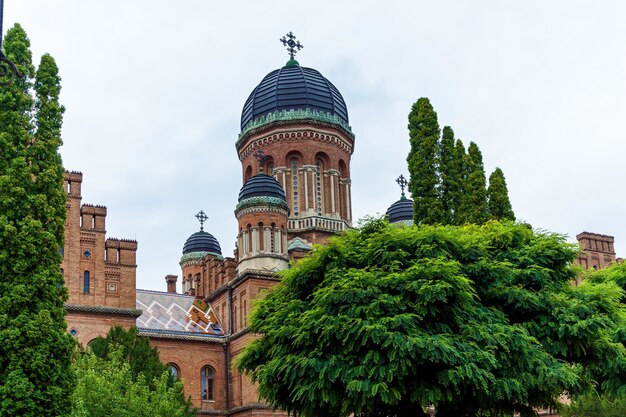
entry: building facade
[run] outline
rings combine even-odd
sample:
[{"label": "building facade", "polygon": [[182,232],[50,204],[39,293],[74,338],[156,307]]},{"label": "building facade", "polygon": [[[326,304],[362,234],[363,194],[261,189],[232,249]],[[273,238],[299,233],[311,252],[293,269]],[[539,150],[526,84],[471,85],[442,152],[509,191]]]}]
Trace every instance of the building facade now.
[{"label": "building facade", "polygon": [[[323,243],[334,234],[352,226],[350,164],[355,138],[350,128],[347,107],[338,89],[317,70],[300,66],[292,57],[286,65],[267,74],[251,93],[243,108],[240,133],[235,139],[235,149],[242,166],[242,186],[235,209],[238,226],[236,246],[232,256],[224,256],[219,242],[204,229],[205,213],[199,212],[200,230],[192,234],[184,244],[180,261],[180,285],[178,275],[166,275],[164,292],[136,289],[136,241],[106,237],[106,207],[83,204],[81,200],[82,173],[66,172],[65,185],[68,195],[63,271],[70,295],[67,305],[68,330],[84,345],[107,332],[112,324],[119,324],[126,328],[135,324],[159,351],[161,358],[184,383],[186,392],[201,414],[248,415],[281,415],[260,402],[254,385],[232,365],[235,358],[253,337],[247,330],[251,302],[263,292],[277,283],[276,272],[287,268],[291,260],[305,256],[314,244]],[[177,285],[182,286],[182,293],[176,293]]]},{"label": "building facade", "polygon": [[[182,246],[179,275],[165,275],[164,292],[136,289],[136,241],[106,237],[106,207],[81,203],[82,175],[78,172],[66,172],[67,210],[63,270],[69,294],[67,309],[68,331],[85,345],[98,336],[105,335],[113,324],[129,327],[135,324],[159,351],[161,359],[184,382],[186,393],[201,414],[256,416],[285,415],[260,402],[254,385],[233,367],[234,360],[255,336],[247,331],[251,302],[278,282],[276,272],[287,268],[290,262],[306,255],[314,244],[323,244],[332,235],[352,226],[350,165],[355,139],[349,124],[347,107],[338,89],[317,70],[300,66],[293,58],[283,67],[268,73],[251,93],[243,107],[240,132],[235,141],[235,150],[242,167],[242,186],[234,209],[238,225],[236,246],[231,256],[224,256],[220,243],[204,228],[205,214],[199,212],[200,230],[192,234]],[[585,232],[576,236],[583,251],[577,261],[583,268],[602,268],[616,261],[612,237]],[[391,222],[412,223],[413,203],[403,192],[400,200],[391,205],[387,213]],[[176,293],[179,284],[183,293]]]}]

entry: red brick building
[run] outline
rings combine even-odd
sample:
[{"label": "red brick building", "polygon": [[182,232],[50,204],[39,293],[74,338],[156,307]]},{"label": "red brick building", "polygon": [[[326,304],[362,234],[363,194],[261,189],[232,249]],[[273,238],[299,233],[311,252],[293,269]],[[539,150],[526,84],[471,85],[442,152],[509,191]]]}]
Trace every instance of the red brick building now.
[{"label": "red brick building", "polygon": [[167,292],[136,290],[136,241],[105,237],[107,207],[81,204],[82,173],[66,172],[65,183],[68,194],[66,230],[63,269],[70,296],[67,306],[69,331],[84,345],[107,332],[111,324],[136,325],[160,351],[161,358],[184,382],[186,391],[201,414],[252,415],[281,414],[260,403],[254,386],[232,366],[233,361],[253,336],[247,332],[249,308],[253,299],[277,282],[275,272],[287,268],[290,260],[304,256],[315,243],[324,243],[331,235],[352,226],[350,163],[354,143],[345,102],[336,87],[315,69],[302,67],[292,58],[285,66],[266,75],[247,100],[242,111],[241,128],[235,147],[242,166],[242,186],[235,209],[238,226],[237,244],[232,257],[224,257],[219,243],[211,234],[203,230],[204,212],[199,213],[200,231],[193,233],[184,244],[180,263],[183,294],[176,294],[177,275],[165,276]]},{"label": "red brick building", "polygon": [[[287,268],[290,260],[300,258],[310,251],[312,244],[323,243],[332,235],[351,226],[352,214],[350,163],[355,138],[349,125],[347,107],[337,88],[315,69],[302,67],[292,58],[285,66],[269,73],[252,92],[243,107],[240,132],[234,146],[242,166],[242,187],[234,210],[238,222],[237,241],[232,257],[224,256],[219,242],[203,228],[204,212],[197,214],[202,227],[184,242],[180,261],[182,294],[176,294],[178,275],[165,276],[166,292],[136,290],[136,241],[106,237],[106,207],[81,204],[82,173],[66,172],[65,181],[68,198],[63,269],[70,296],[67,306],[69,331],[84,345],[107,332],[112,324],[136,325],[160,352],[161,358],[184,382],[186,391],[201,414],[215,414],[245,416],[266,416],[285,413],[274,411],[259,401],[255,387],[232,367],[234,359],[254,336],[246,332],[251,301],[277,282],[275,272]],[[613,237],[584,232],[577,236],[583,251],[578,261],[584,268],[602,268],[615,261]],[[412,222],[412,202],[404,196],[387,211],[392,221]]]}]

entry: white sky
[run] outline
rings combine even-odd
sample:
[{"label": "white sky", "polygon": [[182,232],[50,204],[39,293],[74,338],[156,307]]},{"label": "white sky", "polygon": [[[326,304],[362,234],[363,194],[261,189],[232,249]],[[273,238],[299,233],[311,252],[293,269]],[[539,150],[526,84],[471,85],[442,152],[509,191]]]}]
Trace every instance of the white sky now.
[{"label": "white sky", "polygon": [[242,106],[248,95],[267,73],[284,65],[288,57],[278,39],[291,29],[305,46],[297,58],[302,65],[316,68],[339,88],[347,104],[356,142],[352,163],[354,218],[383,213],[401,194],[394,181],[399,174],[408,175],[405,160],[408,150],[407,113],[417,97],[430,97],[442,126],[451,124],[458,138],[479,143],[488,175],[497,165],[504,170],[516,215],[534,226],[572,236],[584,230],[615,236],[618,256],[626,256],[626,199],[623,174],[626,151],[622,123],[626,114],[626,3],[618,1],[384,1],[317,1],[313,2],[110,0],[5,0],[4,31],[19,21],[30,36],[36,64],[44,51],[55,56],[63,79],[62,101],[66,108],[62,153],[66,169],[84,172],[83,202],[108,206],[107,231],[110,237],[135,238],[139,241],[137,287],[165,291],[164,275],[181,271],[178,265],[184,240],[199,227],[194,215],[202,208],[210,217],[204,229],[217,236],[225,256],[233,253],[237,226],[233,212],[243,175],[235,150]]}]

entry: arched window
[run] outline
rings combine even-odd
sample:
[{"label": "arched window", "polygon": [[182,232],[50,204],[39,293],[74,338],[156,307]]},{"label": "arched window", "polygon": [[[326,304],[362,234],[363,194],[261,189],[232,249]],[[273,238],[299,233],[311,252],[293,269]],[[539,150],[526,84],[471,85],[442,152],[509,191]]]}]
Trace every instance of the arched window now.
[{"label": "arched window", "polygon": [[271,223],[270,240],[270,252],[272,253],[276,253],[276,234],[277,232],[275,223]]},{"label": "arched window", "polygon": [[176,364],[172,363],[168,363],[167,366],[169,371],[174,378],[175,379],[179,379],[180,377],[180,372],[179,368]]},{"label": "arched window", "polygon": [[85,294],[89,294],[90,292],[90,272],[88,271],[84,271],[83,278],[83,293]]},{"label": "arched window", "polygon": [[244,176],[244,182],[248,181],[252,176],[252,166],[248,166],[246,169]]},{"label": "arched window", "polygon": [[202,400],[207,401],[214,401],[214,373],[215,373],[213,368],[209,366],[204,366],[201,371],[201,382],[202,396]]},{"label": "arched window", "polygon": [[316,197],[317,213],[320,217],[324,211],[322,209],[323,205],[323,174],[324,166],[322,160],[318,159],[316,162]]},{"label": "arched window", "polygon": [[299,196],[298,187],[298,158],[292,158],[291,162],[292,168],[293,190],[293,212],[294,216],[299,216],[299,203],[298,194]]}]

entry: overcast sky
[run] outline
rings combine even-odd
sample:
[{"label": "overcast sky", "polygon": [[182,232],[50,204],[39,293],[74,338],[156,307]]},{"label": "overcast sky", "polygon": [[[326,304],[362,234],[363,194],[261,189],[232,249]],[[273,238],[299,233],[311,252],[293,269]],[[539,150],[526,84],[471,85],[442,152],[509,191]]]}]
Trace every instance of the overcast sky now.
[{"label": "overcast sky", "polygon": [[232,256],[237,227],[233,211],[243,178],[235,148],[242,106],[251,91],[267,73],[284,65],[288,57],[278,39],[291,30],[306,47],[296,56],[301,65],[315,68],[337,86],[346,101],[356,142],[352,162],[353,218],[382,213],[401,195],[394,181],[399,174],[407,176],[406,157],[409,148],[406,116],[417,97],[428,96],[438,113],[441,126],[450,125],[463,142],[476,141],[483,152],[487,176],[497,165],[504,170],[515,215],[536,227],[573,236],[584,230],[615,236],[617,256],[626,256],[626,197],[624,181],[625,141],[622,125],[626,115],[626,3],[619,1],[387,1],[315,2],[108,0],[5,0],[4,31],[19,21],[30,36],[36,63],[45,51],[55,56],[63,79],[62,102],[66,107],[62,153],[66,169],[83,172],[83,203],[102,204],[108,207],[107,234],[111,237],[138,239],[137,288],[165,290],[165,274],[181,274],[178,263],[185,239],[200,228],[194,216],[202,208],[210,217],[204,228],[218,238],[224,255]]}]

